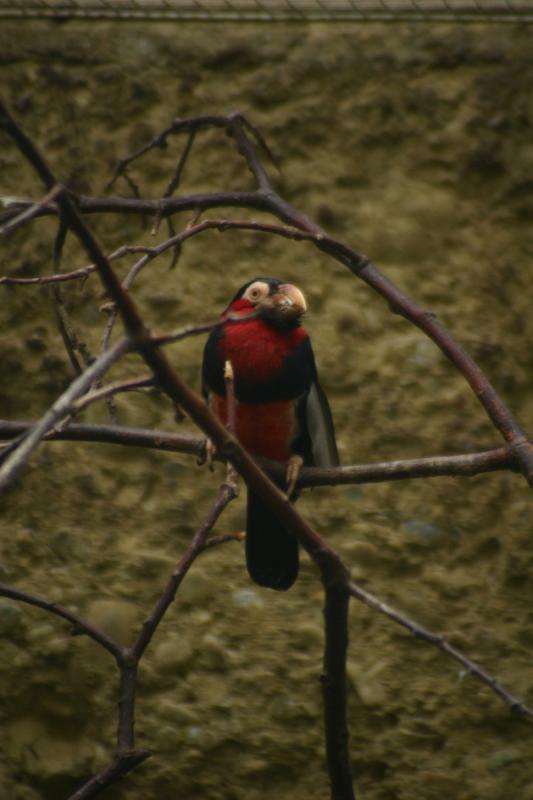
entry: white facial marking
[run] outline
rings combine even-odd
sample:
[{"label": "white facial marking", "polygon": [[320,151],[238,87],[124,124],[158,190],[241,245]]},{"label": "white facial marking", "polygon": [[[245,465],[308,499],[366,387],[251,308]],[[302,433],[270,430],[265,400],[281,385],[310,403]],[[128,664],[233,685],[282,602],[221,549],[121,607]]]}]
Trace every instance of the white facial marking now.
[{"label": "white facial marking", "polygon": [[248,287],[243,296],[243,298],[255,305],[256,305],[269,295],[269,288],[268,284],[262,281],[256,281]]}]

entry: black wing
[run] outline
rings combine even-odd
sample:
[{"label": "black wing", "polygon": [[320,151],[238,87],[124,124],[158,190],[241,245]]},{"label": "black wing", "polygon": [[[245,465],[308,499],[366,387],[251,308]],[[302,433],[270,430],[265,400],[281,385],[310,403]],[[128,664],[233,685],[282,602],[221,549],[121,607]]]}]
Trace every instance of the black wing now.
[{"label": "black wing", "polygon": [[339,466],[339,461],[332,415],[327,398],[318,380],[317,372],[310,340],[306,339],[302,346],[303,352],[299,356],[305,360],[308,380],[305,392],[299,398],[297,404],[297,413],[299,424],[299,434],[294,444],[294,451],[302,455],[305,464],[326,467]]},{"label": "black wing", "polygon": [[222,395],[225,395],[225,386],[222,362],[218,352],[218,343],[224,331],[215,328],[210,334],[206,342],[204,347],[202,367],[202,393],[207,400],[210,390]]},{"label": "black wing", "polygon": [[339,465],[339,459],[332,416],[327,398],[319,382],[315,381],[311,387],[305,399],[305,417],[308,434],[311,444],[312,462],[315,466],[324,467],[334,467]]}]

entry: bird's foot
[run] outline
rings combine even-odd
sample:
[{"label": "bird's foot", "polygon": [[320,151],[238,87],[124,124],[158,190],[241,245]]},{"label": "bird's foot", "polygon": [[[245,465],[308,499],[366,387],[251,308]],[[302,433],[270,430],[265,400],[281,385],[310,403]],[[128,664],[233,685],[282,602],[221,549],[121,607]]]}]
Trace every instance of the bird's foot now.
[{"label": "bird's foot", "polygon": [[301,469],[303,465],[303,458],[298,455],[293,455],[287,460],[286,479],[287,487],[286,492],[289,499],[293,494],[300,475]]}]

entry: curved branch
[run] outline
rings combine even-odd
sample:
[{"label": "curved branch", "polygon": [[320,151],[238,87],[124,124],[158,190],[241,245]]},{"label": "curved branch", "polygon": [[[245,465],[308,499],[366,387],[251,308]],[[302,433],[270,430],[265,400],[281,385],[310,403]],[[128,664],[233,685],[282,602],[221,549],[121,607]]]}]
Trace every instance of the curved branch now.
[{"label": "curved branch", "polygon": [[[20,278],[9,276],[4,276],[0,277],[0,285],[37,285],[59,283],[71,281],[80,279],[84,281],[93,273],[96,271],[96,264],[91,264],[82,268],[64,273],[58,273],[50,275],[39,276],[31,278]],[[152,252],[152,248],[143,246],[123,245],[117,249],[108,256],[108,261],[113,261],[129,254],[146,253]]]},{"label": "curved branch", "polygon": [[[133,214],[164,218],[188,211],[204,211],[216,208],[243,208],[272,213],[272,199],[275,195],[270,191],[250,190],[252,191],[226,191],[191,194],[183,197],[172,197],[159,199],[129,198],[117,196],[107,197],[96,197],[72,193],[71,196],[80,212],[85,215],[108,213]],[[1,219],[8,220],[29,208],[34,207],[36,202],[32,199],[9,198],[9,211],[3,212]],[[47,203],[35,211],[34,218],[59,215],[58,203]],[[294,214],[292,210],[280,216],[283,221],[293,225]],[[301,214],[296,214],[301,221],[307,218]]]},{"label": "curved branch", "polygon": [[140,750],[124,754],[119,755],[106,767],[101,772],[94,776],[87,782],[70,796],[67,800],[87,800],[97,795],[110,785],[118,780],[130,772],[153,754],[147,750]]},{"label": "curved branch", "polygon": [[[327,235],[316,225],[271,190],[248,192],[223,192],[154,201],[116,198],[77,198],[78,208],[85,213],[120,211],[124,213],[159,214],[163,217],[181,211],[225,207],[253,208],[271,213],[284,221],[308,234],[302,238],[311,240],[317,247],[345,265],[385,299],[394,313],[399,313],[427,334],[463,375],[473,390],[494,425],[505,439],[515,450],[521,470],[531,486],[533,486],[533,447],[520,426],[477,364],[436,318],[405,295],[378,271],[375,265],[351,248]],[[269,231],[295,239],[300,238],[284,230],[276,230],[276,226],[269,226]],[[41,213],[57,213],[57,209],[48,206],[41,209]],[[266,226],[253,225],[256,230],[266,230]],[[225,227],[243,227],[230,224]]]},{"label": "curved branch", "polygon": [[[60,213],[94,262],[104,286],[119,310],[130,340],[152,370],[156,381],[170,398],[181,405],[205,434],[211,438],[221,456],[229,461],[278,518],[301,542],[319,568],[326,593],[325,707],[329,765],[334,797],[353,797],[347,747],[345,696],[345,652],[347,641],[346,625],[349,594],[357,597],[434,644],[459,661],[523,714],[531,716],[532,712],[501,689],[490,676],[441,639],[399,615],[380,601],[349,582],[346,568],[311,525],[305,521],[249,455],[174,370],[156,341],[150,336],[132,299],[124,289],[92,234],[78,212],[103,211],[90,197],[84,208],[83,198],[78,198],[78,208],[67,193],[59,191],[56,206],[44,205],[38,213]],[[308,238],[319,248],[344,264],[386,299],[392,311],[403,315],[430,336],[468,381],[493,422],[510,445],[488,459],[493,469],[509,458],[507,468],[518,464],[533,485],[533,448],[480,369],[443,327],[384,278],[367,259],[326,234],[272,191],[248,135],[250,127],[238,116],[225,118],[226,129],[232,120],[239,120],[237,143],[255,177],[259,190],[251,193],[222,193],[156,201],[106,199],[108,208],[127,210],[162,217],[188,208],[197,210],[224,205],[268,211],[303,232],[298,237],[291,228],[290,238]],[[41,177],[50,192],[56,185],[55,178],[33,145],[6,112],[0,110],[0,123],[14,138],[23,153]],[[435,474],[444,467],[433,459],[431,465],[418,463],[416,469]],[[131,737],[132,725],[125,714],[122,742],[127,745]],[[402,471],[394,461],[388,477],[397,479]],[[157,608],[152,615],[152,625],[157,623],[161,609]],[[271,225],[269,231],[287,235],[286,229],[276,231]],[[345,473],[336,475],[340,483],[347,477]],[[132,669],[131,686],[135,683]],[[374,464],[373,481],[377,477]]]},{"label": "curved branch", "polygon": [[139,634],[130,651],[131,657],[137,661],[141,658],[163,616],[173,601],[178,589],[194,560],[207,547],[207,538],[217,520],[226,507],[236,496],[235,487],[228,483],[222,483],[204,522],[196,532],[190,544],[170,577],[164,590],[145,621]]},{"label": "curved branch", "polygon": [[[347,571],[335,552],[330,548],[318,533],[294,508],[287,497],[265,474],[246,451],[211,411],[206,404],[183,380],[173,367],[159,346],[151,338],[133,300],[123,288],[94,236],[86,225],[69,196],[63,193],[58,199],[64,219],[96,265],[102,282],[118,309],[131,343],[139,352],[153,373],[156,381],[172,400],[181,406],[235,468],[258,497],[265,502],[282,524],[297,537],[318,567],[327,594],[331,586],[340,586],[346,583]],[[14,140],[49,189],[57,183],[53,174],[33,144],[6,111],[0,108],[0,122]],[[350,768],[346,758],[336,760],[336,768],[344,771],[345,781],[350,780]],[[338,779],[329,761],[332,782]]]},{"label": "curved branch", "polygon": [[113,655],[118,662],[122,661],[123,652],[122,648],[110,637],[104,632],[76,613],[59,604],[47,601],[36,596],[14,588],[0,582],[0,595],[27,604],[35,606],[64,619],[73,625],[73,633],[77,634],[82,633],[88,636]]},{"label": "curved branch", "polygon": [[83,395],[74,402],[71,407],[71,413],[76,415],[93,403],[103,399],[114,397],[118,394],[136,391],[154,387],[152,376],[145,376],[145,377],[118,382],[101,386]]},{"label": "curved branch", "polygon": [[378,598],[351,581],[348,586],[348,590],[351,595],[371,608],[387,617],[408,630],[416,637],[420,638],[432,644],[448,656],[459,662],[469,674],[472,674],[499,696],[510,708],[514,712],[527,719],[533,720],[533,711],[514,696],[501,687],[499,683],[482,668],[445,640],[441,635],[433,633],[394,609]]}]

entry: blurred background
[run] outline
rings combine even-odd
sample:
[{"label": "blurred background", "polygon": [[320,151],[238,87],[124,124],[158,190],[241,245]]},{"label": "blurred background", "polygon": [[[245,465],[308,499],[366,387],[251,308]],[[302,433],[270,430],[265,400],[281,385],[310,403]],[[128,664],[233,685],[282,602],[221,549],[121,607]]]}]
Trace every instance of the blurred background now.
[{"label": "blurred background", "polygon": [[[78,193],[101,196],[118,160],[150,140],[175,118],[239,110],[258,126],[281,165],[280,173],[267,164],[278,191],[332,234],[371,258],[401,289],[438,316],[476,359],[526,429],[533,423],[531,341],[533,158],[531,143],[533,60],[530,29],[524,24],[404,22],[331,23],[56,21],[5,21],[0,29],[1,86],[4,99],[62,181]],[[249,583],[240,543],[212,549],[197,560],[142,662],[137,713],[137,744],[155,755],[107,795],[118,800],[321,798],[328,796],[319,677],[322,658],[322,591],[316,570],[304,556],[301,578],[288,594],[272,593]],[[164,331],[216,317],[243,282],[259,274],[286,278],[304,290],[318,368],[333,410],[343,464],[481,450],[501,443],[469,388],[432,343],[346,270],[308,245],[250,233],[212,232],[188,242],[173,270],[164,256],[142,272],[132,291],[153,330]],[[356,581],[463,649],[523,700],[533,703],[530,509],[527,485],[519,475],[502,472],[470,478],[447,478],[312,490],[297,504],[344,559]],[[1,580],[77,609],[128,643],[140,625],[200,522],[224,472],[220,465],[213,474],[189,457],[92,444],[42,444],[19,484],[1,501]],[[436,651],[354,601],[351,610],[349,665],[350,746],[356,787],[366,800],[533,798],[529,763],[533,732],[491,693]],[[0,598],[2,721],[0,795],[21,800],[60,800],[106,763],[114,749],[116,679],[112,659],[44,613]],[[44,286],[1,286],[0,417],[34,420],[73,378],[49,292]],[[251,176],[223,132],[199,133],[179,193],[252,188]],[[27,277],[51,273],[55,222],[42,218],[2,241],[0,274]],[[76,334],[96,355],[106,321],[101,287],[94,275],[83,284],[64,284],[62,294]],[[189,419],[177,424],[171,404],[159,394],[135,394],[117,398],[120,424],[193,432]],[[124,244],[152,244],[168,236],[165,224],[153,238],[150,224],[132,216],[94,215],[88,221],[107,253]],[[177,137],[130,168],[143,197],[162,195],[186,139]],[[40,198],[42,189],[9,138],[0,136],[0,195]],[[198,390],[203,341],[195,338],[168,348],[177,369]],[[216,533],[243,529],[242,497],[221,517]],[[69,238],[61,267],[65,271],[86,265],[87,258]],[[110,422],[105,405],[92,406],[78,421]],[[147,372],[138,359],[111,372],[110,378]],[[115,267],[123,277],[134,259],[123,259]],[[112,191],[127,197],[131,189],[120,180]],[[191,219],[185,213],[174,220],[178,229]]]}]

